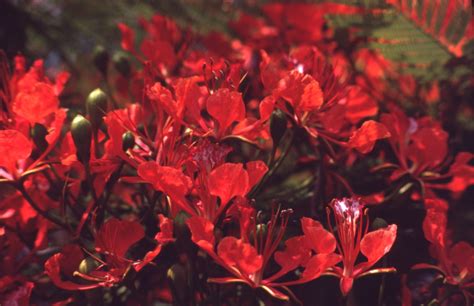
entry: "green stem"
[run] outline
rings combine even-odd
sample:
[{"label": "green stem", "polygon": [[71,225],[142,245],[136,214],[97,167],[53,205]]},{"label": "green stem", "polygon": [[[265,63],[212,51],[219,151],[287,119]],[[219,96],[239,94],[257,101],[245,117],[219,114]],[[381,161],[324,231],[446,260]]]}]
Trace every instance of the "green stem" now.
[{"label": "green stem", "polygon": [[249,194],[249,198],[253,198],[264,185],[269,178],[276,172],[288,155],[289,153],[295,138],[295,132],[291,130],[289,130],[290,136],[289,135],[290,139],[287,142],[280,156],[276,162],[275,161],[273,165],[270,165],[270,169],[253,189]]}]

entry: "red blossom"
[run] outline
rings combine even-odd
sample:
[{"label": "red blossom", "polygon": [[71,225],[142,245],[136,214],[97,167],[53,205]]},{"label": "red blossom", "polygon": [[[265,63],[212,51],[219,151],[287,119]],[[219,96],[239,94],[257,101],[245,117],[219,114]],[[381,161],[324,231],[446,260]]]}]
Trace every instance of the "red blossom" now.
[{"label": "red blossom", "polygon": [[[330,206],[333,211],[336,225],[337,236],[339,240],[338,245],[338,251],[342,258],[343,267],[334,267],[333,270],[340,279],[340,287],[343,295],[347,295],[352,288],[353,280],[368,273],[375,273],[389,271],[394,271],[394,268],[378,269],[371,269],[374,264],[390,251],[395,241],[397,233],[397,225],[393,224],[385,228],[380,229],[367,233],[367,221],[363,203],[356,199],[352,198],[345,198],[340,200],[335,199],[331,202]],[[367,261],[355,264],[360,251],[367,259]],[[329,209],[328,211],[328,220],[329,218]]]}]

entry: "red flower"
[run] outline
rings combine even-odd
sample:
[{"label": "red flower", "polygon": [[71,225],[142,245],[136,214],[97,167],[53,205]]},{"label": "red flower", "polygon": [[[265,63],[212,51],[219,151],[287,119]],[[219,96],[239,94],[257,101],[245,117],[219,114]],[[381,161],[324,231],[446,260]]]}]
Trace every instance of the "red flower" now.
[{"label": "red flower", "polygon": [[[241,93],[226,87],[222,87],[217,89],[198,86],[198,77],[181,78],[174,82],[172,87],[174,95],[170,90],[157,82],[146,91],[148,96],[155,104],[153,105],[159,113],[163,110],[178,123],[190,129],[198,136],[212,136],[220,140],[230,137],[241,137],[250,141],[254,141],[263,128],[264,123],[269,119],[262,111],[259,120],[247,117],[245,106]],[[209,116],[202,116],[206,112]]]},{"label": "red flower", "polygon": [[469,243],[462,241],[454,243],[449,236],[447,228],[447,212],[448,208],[447,203],[439,199],[434,198],[432,199],[425,199],[426,216],[423,222],[423,229],[426,239],[431,243],[430,252],[431,256],[438,260],[438,265],[423,264],[425,263],[415,265],[412,269],[433,269],[441,273],[444,277],[447,283],[455,286],[459,286],[466,300],[466,304],[469,304],[472,296],[469,291],[474,285],[474,248]]},{"label": "red flower", "polygon": [[[243,169],[243,164],[237,163],[226,163],[219,165],[214,169],[208,173],[206,165],[197,169],[198,173],[196,180],[193,185],[191,178],[179,170],[171,167],[160,166],[154,162],[148,162],[141,164],[138,168],[138,175],[146,181],[152,184],[156,190],[160,190],[169,196],[172,201],[181,209],[193,216],[202,216],[213,222],[229,207],[229,203],[233,198],[244,197],[263,176],[268,169],[262,161],[247,162],[247,169]],[[187,196],[191,191],[195,189],[197,197],[194,201],[188,199]],[[218,197],[221,203],[216,202]],[[178,209],[173,211],[177,213]]]},{"label": "red flower", "polygon": [[[409,118],[398,108],[392,107],[390,114],[382,114],[381,120],[390,132],[390,136],[389,141],[398,160],[400,166],[388,163],[381,166],[383,168],[396,168],[389,179],[393,182],[407,174],[420,183],[423,196],[434,197],[433,189],[446,189],[458,194],[462,192],[470,185],[474,184],[474,167],[469,164],[473,157],[472,153],[464,152],[459,153],[447,171],[445,170],[447,165],[448,157],[448,144],[447,146],[448,135],[440,126],[438,122],[434,122],[429,118],[421,118],[416,120],[413,118]],[[445,179],[449,179],[448,183]]]},{"label": "red flower", "polygon": [[[305,128],[311,136],[323,138],[342,147],[347,147],[356,149],[362,153],[369,153],[377,140],[389,137],[390,134],[383,125],[372,120],[366,121],[359,129],[355,130],[355,124],[365,117],[375,115],[378,109],[376,104],[361,87],[340,82],[333,69],[321,52],[314,48],[301,47],[295,50],[290,54],[291,60],[273,59],[264,53],[262,62],[260,66],[262,80],[267,89],[272,90],[272,94],[276,101],[276,106],[283,110],[294,119],[297,124]],[[349,142],[344,141],[349,137]]]},{"label": "red flower", "polygon": [[[390,225],[386,228],[380,229],[367,233],[368,223],[363,205],[359,200],[352,198],[344,198],[340,200],[334,199],[329,206],[332,208],[336,225],[337,236],[339,240],[337,245],[338,251],[342,257],[342,261],[343,267],[332,267],[333,271],[340,279],[340,287],[343,295],[347,295],[352,287],[354,279],[368,274],[395,271],[395,268],[377,269],[371,269],[372,266],[382,258],[385,254],[389,252],[396,238],[397,228],[395,224]],[[360,252],[367,258],[367,261],[355,264]],[[329,213],[328,208],[328,220],[330,220]]]},{"label": "red flower", "polygon": [[[46,261],[45,266],[46,273],[48,274],[55,285],[66,290],[86,290],[98,287],[109,287],[122,280],[132,265],[136,265],[137,263],[125,257],[126,253],[130,248],[134,244],[144,237],[144,231],[142,226],[137,221],[124,221],[113,218],[107,221],[99,230],[96,237],[96,251],[105,256],[105,261],[95,256],[88,258],[94,267],[87,267],[86,271],[82,272],[78,271],[79,266],[83,260],[82,252],[78,246],[74,245],[64,248],[62,252],[54,255]],[[90,282],[87,284],[81,284],[74,281],[74,276]],[[64,281],[62,275],[67,276],[70,280]],[[146,263],[150,262],[152,258],[146,258]]]},{"label": "red flower", "polygon": [[[277,288],[310,281],[318,277],[325,271],[339,261],[339,256],[332,253],[335,249],[335,242],[330,246],[312,249],[319,254],[312,255],[311,249],[313,245],[310,241],[306,247],[306,237],[302,236],[289,239],[285,242],[286,247],[283,252],[275,252],[284,234],[291,211],[274,211],[270,220],[266,226],[262,224],[255,224],[254,210],[242,203],[235,211],[239,216],[241,234],[240,238],[228,236],[222,239],[217,245],[217,253],[214,249],[215,245],[215,238],[213,233],[214,227],[212,223],[201,217],[193,217],[187,220],[187,224],[191,231],[193,241],[213,258],[218,264],[222,266],[233,275],[233,277],[213,278],[208,279],[209,282],[223,283],[242,282],[247,284],[253,288],[262,288],[276,298],[287,300],[288,296],[280,292]],[[300,266],[306,267],[301,276],[298,280],[279,283],[275,281]],[[282,267],[279,271],[268,277],[264,277],[265,269],[271,258],[274,254],[276,262]],[[324,242],[329,234],[334,239],[330,233],[323,230],[312,237],[321,238]]]}]

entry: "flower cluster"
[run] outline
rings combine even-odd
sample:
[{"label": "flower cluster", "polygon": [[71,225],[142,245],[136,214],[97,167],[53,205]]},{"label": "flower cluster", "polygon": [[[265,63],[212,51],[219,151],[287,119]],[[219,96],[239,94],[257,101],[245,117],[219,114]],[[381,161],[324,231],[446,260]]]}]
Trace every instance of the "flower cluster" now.
[{"label": "flower cluster", "polygon": [[[156,14],[149,20],[139,19],[141,36],[130,26],[120,22],[121,47],[127,55],[115,60],[113,70],[106,49],[97,50],[94,60],[103,86],[91,91],[83,105],[65,109],[62,95],[70,77],[67,72],[56,73],[54,80],[45,74],[43,61],[37,60],[28,67],[26,59],[18,54],[12,63],[0,52],[0,288],[0,305],[55,304],[121,304],[148,305],[160,300],[178,305],[253,305],[260,288],[268,304],[305,299],[300,287],[331,277],[339,279],[340,298],[348,300],[360,277],[382,274],[382,278],[371,279],[383,288],[387,276],[402,282],[403,293],[398,295],[408,306],[415,299],[403,274],[432,270],[443,280],[438,291],[441,302],[471,301],[474,276],[474,248],[468,243],[455,241],[448,228],[449,200],[457,200],[474,181],[473,154],[466,152],[453,153],[448,145],[449,135],[438,120],[429,116],[408,116],[394,96],[386,99],[391,90],[389,80],[403,80],[390,61],[374,51],[362,48],[347,53],[337,44],[334,33],[326,28],[325,14],[365,14],[377,12],[340,4],[265,4],[260,18],[242,12],[229,26],[236,34],[232,39],[221,33],[198,34],[177,25],[172,19]],[[404,208],[421,204],[425,220],[417,225],[430,245],[430,255],[410,269],[398,269],[400,253]],[[368,187],[353,177],[373,176],[379,183]],[[400,199],[404,202],[397,216],[393,203]],[[348,35],[349,42],[356,45],[357,35]],[[363,71],[356,70],[356,63],[363,63]],[[367,167],[364,174],[358,173],[358,167]],[[385,256],[394,248],[394,256]]]}]

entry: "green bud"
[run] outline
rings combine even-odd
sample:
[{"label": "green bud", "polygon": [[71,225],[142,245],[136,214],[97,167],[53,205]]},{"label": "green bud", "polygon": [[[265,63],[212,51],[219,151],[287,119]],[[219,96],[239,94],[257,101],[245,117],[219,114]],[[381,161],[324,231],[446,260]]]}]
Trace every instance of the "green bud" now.
[{"label": "green bud", "polygon": [[97,261],[90,257],[83,259],[80,264],[78,270],[83,274],[87,274],[99,267],[99,263]]},{"label": "green bud", "polygon": [[104,76],[107,75],[107,69],[110,56],[106,49],[101,45],[96,46],[96,47],[93,52],[93,60],[96,67]]},{"label": "green bud", "polygon": [[31,136],[35,145],[41,150],[39,151],[44,151],[48,147],[48,143],[45,138],[48,134],[47,130],[42,124],[36,123],[32,129],[31,130]]},{"label": "green bud", "polygon": [[272,139],[274,143],[274,146],[278,146],[287,129],[287,124],[286,115],[279,109],[277,109],[273,111],[270,121],[270,130]]},{"label": "green bud", "polygon": [[88,163],[90,159],[90,151],[92,136],[92,127],[90,122],[85,118],[81,115],[76,115],[72,122],[71,127],[71,132],[73,139],[77,152],[76,152],[78,160],[84,164]]},{"label": "green bud", "polygon": [[94,130],[97,130],[103,120],[103,116],[107,111],[107,107],[108,101],[107,96],[99,87],[90,93],[86,101],[86,108]]},{"label": "green bud", "polygon": [[384,219],[380,218],[375,218],[372,223],[371,226],[372,230],[375,230],[387,227],[388,225],[388,224]]},{"label": "green bud", "polygon": [[113,59],[115,69],[125,77],[129,77],[131,73],[131,70],[130,63],[126,55],[121,52],[118,52],[114,54]]},{"label": "green bud", "polygon": [[135,142],[134,135],[129,131],[128,131],[124,133],[122,137],[122,148],[125,152],[126,151],[129,149],[133,148],[134,144],[135,146]]},{"label": "green bud", "polygon": [[179,305],[186,305],[189,298],[190,286],[189,282],[190,280],[188,276],[190,271],[187,271],[186,266],[176,263],[169,268],[167,272],[167,277],[174,300]]}]

